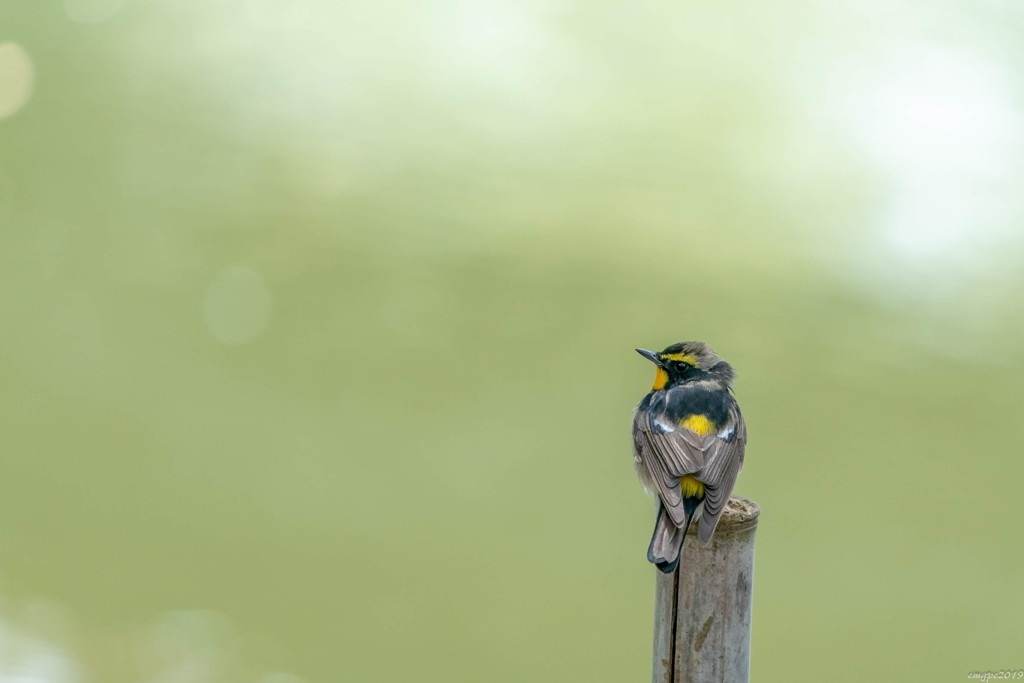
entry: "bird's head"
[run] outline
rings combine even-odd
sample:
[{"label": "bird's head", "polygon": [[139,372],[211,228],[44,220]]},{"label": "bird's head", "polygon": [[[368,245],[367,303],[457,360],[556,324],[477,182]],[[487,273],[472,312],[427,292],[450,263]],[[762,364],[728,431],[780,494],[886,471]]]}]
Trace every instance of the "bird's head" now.
[{"label": "bird's head", "polygon": [[681,384],[702,383],[717,384],[725,388],[731,388],[734,375],[731,366],[723,360],[703,341],[690,341],[672,344],[659,353],[644,349],[635,350],[656,365],[656,377],[652,389],[659,390],[672,385]]}]

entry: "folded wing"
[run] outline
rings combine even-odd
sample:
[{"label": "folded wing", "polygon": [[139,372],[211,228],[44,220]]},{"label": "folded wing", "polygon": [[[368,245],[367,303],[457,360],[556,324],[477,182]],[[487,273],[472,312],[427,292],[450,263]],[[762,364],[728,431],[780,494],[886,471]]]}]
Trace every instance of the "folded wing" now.
[{"label": "folded wing", "polygon": [[729,417],[725,426],[717,434],[707,437],[710,443],[706,451],[705,465],[697,478],[705,484],[705,495],[699,528],[699,539],[703,545],[709,543],[730,496],[739,472],[742,467],[747,439],[746,425],[737,404],[733,400],[729,410]]},{"label": "folded wing", "polygon": [[634,452],[640,460],[638,466],[645,469],[661,500],[663,508],[675,525],[683,529],[687,521],[679,485],[681,476],[691,474],[705,485],[705,495],[699,528],[699,536],[702,543],[708,543],[720,518],[742,465],[747,437],[745,424],[737,404],[732,400],[729,410],[727,422],[713,434],[702,437],[663,418],[663,407],[654,403],[646,410],[638,410],[634,417]]},{"label": "folded wing", "polygon": [[658,420],[659,406],[655,405],[648,411],[637,411],[634,417],[634,449],[641,461],[638,466],[645,468],[661,500],[664,509],[674,524],[681,528],[686,525],[686,513],[683,508],[679,483],[682,476],[699,473],[704,466],[705,456],[701,439],[686,430]]}]

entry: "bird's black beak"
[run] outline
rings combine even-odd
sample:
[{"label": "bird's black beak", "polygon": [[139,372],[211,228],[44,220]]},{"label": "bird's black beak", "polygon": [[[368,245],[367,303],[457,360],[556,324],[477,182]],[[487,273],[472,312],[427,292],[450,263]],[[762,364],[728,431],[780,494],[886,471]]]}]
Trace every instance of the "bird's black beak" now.
[{"label": "bird's black beak", "polygon": [[641,355],[646,358],[660,367],[664,367],[661,360],[656,352],[644,349],[637,348],[636,351]]}]

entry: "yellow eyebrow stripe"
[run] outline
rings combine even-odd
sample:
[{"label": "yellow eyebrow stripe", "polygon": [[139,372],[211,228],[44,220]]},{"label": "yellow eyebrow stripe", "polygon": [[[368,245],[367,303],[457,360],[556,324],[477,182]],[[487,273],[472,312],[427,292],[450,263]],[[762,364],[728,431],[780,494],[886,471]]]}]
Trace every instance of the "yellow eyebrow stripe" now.
[{"label": "yellow eyebrow stripe", "polygon": [[697,360],[695,356],[691,354],[676,353],[672,354],[660,355],[661,360],[666,360],[684,362],[693,365],[697,365]]}]

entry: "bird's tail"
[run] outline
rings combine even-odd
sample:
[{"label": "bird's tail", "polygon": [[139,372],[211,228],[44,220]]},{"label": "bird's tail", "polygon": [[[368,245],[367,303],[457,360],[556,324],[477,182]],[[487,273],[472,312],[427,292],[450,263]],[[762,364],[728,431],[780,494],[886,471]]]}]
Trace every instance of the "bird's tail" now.
[{"label": "bird's tail", "polygon": [[682,546],[695,511],[700,502],[700,498],[684,498],[683,505],[686,517],[683,527],[677,527],[659,501],[657,519],[648,551],[648,560],[664,573],[671,573],[675,571],[679,562]]}]

